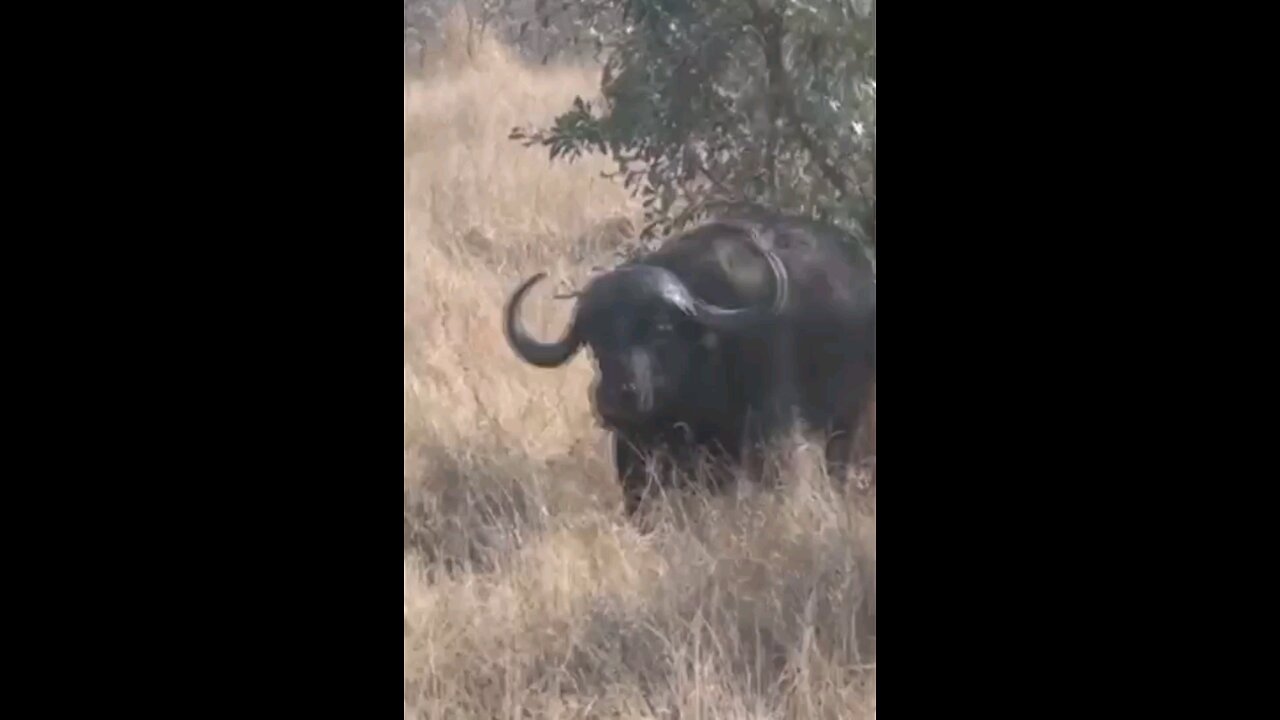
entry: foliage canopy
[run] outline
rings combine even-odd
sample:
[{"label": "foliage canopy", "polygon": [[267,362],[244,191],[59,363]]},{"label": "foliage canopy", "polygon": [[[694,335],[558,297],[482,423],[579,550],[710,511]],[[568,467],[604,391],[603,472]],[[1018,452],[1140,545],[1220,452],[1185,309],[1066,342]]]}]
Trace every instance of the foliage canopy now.
[{"label": "foliage canopy", "polygon": [[875,246],[875,0],[589,0],[551,3],[538,0],[536,8],[541,24],[568,28],[575,44],[590,43],[604,63],[601,107],[579,98],[546,129],[513,129],[511,138],[547,147],[552,158],[574,159],[584,152],[603,152],[612,157],[626,186],[643,195],[646,217],[645,238],[672,232],[719,209],[737,206],[761,206],[806,215],[836,224]]}]

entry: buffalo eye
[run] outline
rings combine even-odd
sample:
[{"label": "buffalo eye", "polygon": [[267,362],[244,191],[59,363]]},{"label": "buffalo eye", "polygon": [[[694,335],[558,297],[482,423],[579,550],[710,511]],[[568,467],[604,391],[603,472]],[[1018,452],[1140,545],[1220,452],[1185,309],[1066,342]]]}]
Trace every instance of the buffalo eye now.
[{"label": "buffalo eye", "polygon": [[665,317],[659,317],[653,319],[646,332],[646,339],[651,343],[659,345],[665,345],[675,340],[680,329],[672,319]]},{"label": "buffalo eye", "polygon": [[661,342],[670,338],[675,329],[673,323],[667,318],[658,316],[639,319],[632,325],[630,336],[633,342]]}]

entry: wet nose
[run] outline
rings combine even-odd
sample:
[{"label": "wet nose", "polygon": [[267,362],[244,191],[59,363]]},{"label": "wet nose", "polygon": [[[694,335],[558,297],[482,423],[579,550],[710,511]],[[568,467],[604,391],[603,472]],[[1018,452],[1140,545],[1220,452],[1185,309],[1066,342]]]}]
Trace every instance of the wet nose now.
[{"label": "wet nose", "polygon": [[639,391],[637,385],[633,382],[627,382],[618,386],[614,392],[610,393],[609,402],[612,407],[616,410],[631,412],[637,409],[639,398]]},{"label": "wet nose", "polygon": [[596,403],[600,412],[607,417],[616,417],[624,415],[628,404],[626,400],[626,394],[619,385],[615,388],[601,388],[596,395]]},{"label": "wet nose", "polygon": [[598,396],[599,409],[604,416],[617,418],[631,418],[641,411],[643,403],[638,386],[634,383],[624,383],[602,392]]},{"label": "wet nose", "polygon": [[652,408],[653,403],[652,392],[641,386],[641,384],[634,382],[623,383],[621,390],[621,395],[624,402],[629,410],[637,411],[643,413],[649,412]]}]

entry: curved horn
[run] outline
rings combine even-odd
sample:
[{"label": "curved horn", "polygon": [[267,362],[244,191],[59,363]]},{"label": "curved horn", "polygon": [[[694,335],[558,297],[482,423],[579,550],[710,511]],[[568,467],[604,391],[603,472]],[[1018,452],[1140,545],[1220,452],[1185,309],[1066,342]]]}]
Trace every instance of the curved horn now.
[{"label": "curved horn", "polygon": [[761,244],[756,236],[752,233],[756,248],[761,252],[769,266],[774,280],[774,295],[772,303],[767,310],[761,307],[725,309],[693,297],[693,316],[701,323],[716,330],[733,331],[741,330],[756,324],[769,317],[781,315],[789,304],[789,283],[785,266],[775,254]]},{"label": "curved horn", "polygon": [[760,248],[767,260],[774,277],[775,291],[773,301],[768,305],[728,309],[708,302],[696,296],[678,276],[666,268],[647,265],[633,265],[620,268],[612,274],[612,282],[623,282],[633,287],[642,288],[641,292],[659,297],[703,325],[719,331],[733,332],[747,329],[783,312],[787,308],[788,284],[786,270],[778,257],[766,249]]},{"label": "curved horn", "polygon": [[563,365],[576,353],[580,344],[574,325],[570,325],[565,334],[559,341],[548,343],[540,342],[528,334],[519,318],[519,310],[524,296],[532,286],[546,277],[546,273],[537,273],[520,285],[513,293],[506,304],[504,311],[505,320],[504,325],[505,335],[509,345],[526,363],[543,368],[554,368]]}]

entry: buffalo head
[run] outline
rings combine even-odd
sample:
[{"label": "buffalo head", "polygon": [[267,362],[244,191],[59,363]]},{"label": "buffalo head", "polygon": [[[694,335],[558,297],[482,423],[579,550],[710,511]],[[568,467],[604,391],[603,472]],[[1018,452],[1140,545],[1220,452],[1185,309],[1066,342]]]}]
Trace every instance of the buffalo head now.
[{"label": "buffalo head", "polygon": [[625,265],[594,279],[579,296],[572,322],[558,341],[547,343],[532,339],[519,320],[519,309],[525,293],[546,275],[540,272],[523,282],[510,297],[505,308],[505,333],[509,344],[523,360],[538,367],[555,368],[569,361],[584,344],[590,347],[600,370],[595,389],[595,407],[607,424],[635,425],[662,414],[694,387],[698,353],[705,351],[704,343],[718,334],[734,334],[755,328],[781,312],[787,297],[787,274],[780,260],[770,251],[760,248],[774,276],[774,301],[758,307],[724,308],[697,297],[679,277],[665,268],[642,264]]}]

